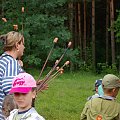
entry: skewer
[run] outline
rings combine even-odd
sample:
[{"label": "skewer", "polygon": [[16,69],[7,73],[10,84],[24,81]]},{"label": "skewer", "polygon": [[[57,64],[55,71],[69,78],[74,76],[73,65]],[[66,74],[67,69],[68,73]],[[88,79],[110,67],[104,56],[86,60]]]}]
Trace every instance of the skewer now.
[{"label": "skewer", "polygon": [[[70,62],[68,61],[66,61],[62,67],[57,70],[57,72],[56,72],[52,75],[50,75],[44,79],[43,78],[43,82],[41,82],[40,86],[39,84],[37,88],[39,93],[40,90],[41,92],[41,90],[44,86],[46,84],[52,79],[55,79],[58,75],[62,74],[64,70],[63,67],[67,66]],[[56,64],[57,64],[57,63],[56,62]],[[57,67],[56,66],[56,68],[57,68]]]},{"label": "skewer", "polygon": [[50,51],[44,64],[41,71],[39,76],[38,79],[38,81],[41,77],[44,69],[46,65],[51,54],[54,48],[55,44],[56,42],[57,44],[58,38],[55,38],[53,42],[54,43]]}]

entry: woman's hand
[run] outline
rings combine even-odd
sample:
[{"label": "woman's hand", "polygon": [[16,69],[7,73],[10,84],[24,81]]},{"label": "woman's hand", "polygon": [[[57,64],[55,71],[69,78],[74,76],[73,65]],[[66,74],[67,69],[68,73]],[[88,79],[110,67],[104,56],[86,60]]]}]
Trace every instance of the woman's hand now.
[{"label": "woman's hand", "polygon": [[18,64],[19,63],[21,67],[23,67],[23,63],[22,60],[18,60]]}]

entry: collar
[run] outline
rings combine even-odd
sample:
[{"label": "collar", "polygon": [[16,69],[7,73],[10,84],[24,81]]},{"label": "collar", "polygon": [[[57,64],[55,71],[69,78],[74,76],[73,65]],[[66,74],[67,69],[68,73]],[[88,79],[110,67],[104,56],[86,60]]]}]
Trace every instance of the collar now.
[{"label": "collar", "polygon": [[12,56],[5,52],[1,55],[2,57],[9,56],[13,58]]},{"label": "collar", "polygon": [[23,114],[29,111],[31,108],[30,108],[27,110],[19,112],[18,110],[18,114]]},{"label": "collar", "polygon": [[104,96],[101,96],[99,97],[107,100],[112,100],[110,101],[117,99],[115,97],[103,95]]}]

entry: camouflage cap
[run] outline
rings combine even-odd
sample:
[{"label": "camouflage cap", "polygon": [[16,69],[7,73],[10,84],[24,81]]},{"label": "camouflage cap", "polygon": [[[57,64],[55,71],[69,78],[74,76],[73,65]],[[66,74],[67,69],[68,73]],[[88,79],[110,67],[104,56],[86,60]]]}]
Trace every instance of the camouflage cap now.
[{"label": "camouflage cap", "polygon": [[105,75],[102,81],[103,87],[106,88],[113,88],[120,87],[120,78],[119,78],[116,76],[112,74],[108,74],[106,75]]}]

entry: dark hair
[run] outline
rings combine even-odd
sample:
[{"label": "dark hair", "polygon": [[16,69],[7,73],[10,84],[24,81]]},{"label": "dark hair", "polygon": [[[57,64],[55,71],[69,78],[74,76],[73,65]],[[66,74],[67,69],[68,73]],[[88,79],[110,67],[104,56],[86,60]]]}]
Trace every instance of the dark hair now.
[{"label": "dark hair", "polygon": [[102,83],[102,79],[99,79],[95,81],[95,87],[99,87]]},{"label": "dark hair", "polygon": [[[36,97],[32,99],[32,107],[35,107],[35,101]],[[37,88],[35,87],[33,87],[32,90],[32,92],[35,91],[37,92]]]}]

